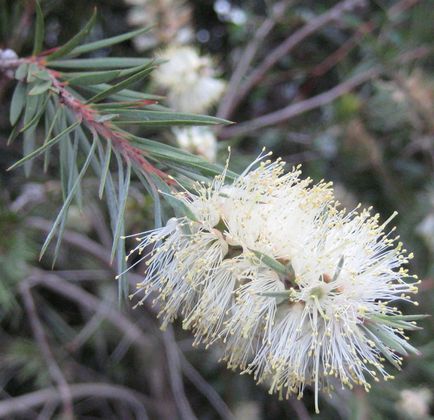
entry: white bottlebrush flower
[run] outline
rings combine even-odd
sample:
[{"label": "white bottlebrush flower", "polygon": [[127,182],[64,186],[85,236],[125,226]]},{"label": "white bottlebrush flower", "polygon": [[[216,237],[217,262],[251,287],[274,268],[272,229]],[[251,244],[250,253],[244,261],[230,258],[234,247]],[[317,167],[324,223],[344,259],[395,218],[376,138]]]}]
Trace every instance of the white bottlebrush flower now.
[{"label": "white bottlebrush flower", "polygon": [[139,51],[143,51],[163,44],[170,43],[184,44],[190,42],[193,38],[193,31],[191,27],[191,9],[183,0],[125,0],[125,3],[133,7],[128,10],[127,17],[127,21],[130,26],[144,27],[153,26],[153,30],[133,38],[134,47]]},{"label": "white bottlebrush flower", "polygon": [[169,105],[175,109],[182,112],[203,113],[207,112],[210,106],[217,102],[223,93],[225,86],[225,81],[215,78],[213,66],[211,58],[207,56],[200,56],[195,48],[187,46],[171,46],[161,53],[160,58],[166,60],[153,74],[154,79],[157,84],[167,91]]},{"label": "white bottlebrush flower", "polygon": [[225,181],[226,170],[209,185],[197,183],[194,193],[185,191],[175,195],[188,210],[186,217],[171,220],[164,228],[139,236],[137,249],[147,264],[144,281],[138,285],[138,293],[145,294],[140,303],[152,293],[156,295],[164,325],[181,315],[184,327],[193,330],[197,343],[211,344],[216,341],[222,344],[228,366],[253,374],[257,381],[270,384],[270,391],[287,398],[292,392],[301,397],[306,385],[314,386],[317,409],[319,390],[330,391],[336,383],[350,387],[358,383],[369,390],[368,380],[380,375],[386,380],[392,377],[385,371],[385,358],[399,369],[401,357],[396,354],[416,350],[407,343],[404,329],[417,329],[413,321],[418,316],[408,317],[401,314],[395,305],[398,300],[411,301],[411,295],[418,290],[404,266],[411,257],[397,240],[384,230],[392,218],[380,225],[378,215],[371,216],[370,209],[347,213],[334,202],[329,184],[323,182],[313,185],[310,179],[301,180],[299,167],[284,175],[281,160],[261,162],[262,156],[231,184]]},{"label": "white bottlebrush flower", "polygon": [[427,388],[404,389],[400,393],[400,398],[396,405],[399,412],[410,419],[418,420],[429,419],[430,405],[432,398],[432,391]]},{"label": "white bottlebrush flower", "polygon": [[217,155],[217,140],[215,135],[209,127],[195,126],[193,127],[185,127],[181,128],[177,127],[173,129],[177,144],[181,148],[189,152],[203,157],[210,162],[215,162]]}]

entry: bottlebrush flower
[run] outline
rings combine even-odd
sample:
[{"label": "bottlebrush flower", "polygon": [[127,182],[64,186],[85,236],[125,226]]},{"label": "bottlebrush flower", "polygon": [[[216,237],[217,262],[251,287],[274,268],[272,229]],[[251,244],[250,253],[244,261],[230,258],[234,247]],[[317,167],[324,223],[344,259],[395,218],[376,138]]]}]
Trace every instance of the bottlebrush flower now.
[{"label": "bottlebrush flower", "polygon": [[209,127],[197,126],[191,127],[175,127],[173,130],[178,146],[184,150],[201,156],[211,162],[215,162],[217,153],[217,139],[213,132]]},{"label": "bottlebrush flower", "polygon": [[175,195],[186,208],[186,217],[171,219],[165,227],[138,236],[139,245],[131,252],[138,251],[147,266],[144,281],[138,285],[138,292],[144,295],[139,305],[153,292],[164,326],[181,314],[184,328],[193,330],[197,343],[221,343],[228,366],[253,374],[257,381],[267,383],[272,391],[284,398],[295,392],[301,398],[306,385],[313,385],[315,392],[315,406],[318,411],[318,390],[330,392],[337,383],[351,388],[355,384],[370,388],[368,380],[380,375],[386,380],[393,377],[386,372],[385,359],[399,369],[402,354],[416,351],[408,342],[403,330],[417,328],[413,321],[421,317],[402,315],[394,305],[397,300],[412,302],[411,295],[417,292],[413,278],[403,266],[412,258],[397,239],[384,231],[392,218],[380,225],[378,215],[371,216],[371,209],[346,213],[334,200],[330,184],[322,182],[312,185],[311,179],[301,180],[299,167],[284,175],[283,161],[261,161],[266,156],[261,156],[232,183],[225,183],[225,171],[209,184],[198,183],[193,192],[184,191]]},{"label": "bottlebrush flower", "polygon": [[225,82],[214,77],[214,72],[211,59],[207,56],[200,56],[194,47],[184,46],[171,46],[161,53],[161,58],[167,61],[161,65],[153,74],[155,82],[167,91],[169,105],[175,109],[183,112],[202,113],[207,111],[221,96],[225,87]]}]

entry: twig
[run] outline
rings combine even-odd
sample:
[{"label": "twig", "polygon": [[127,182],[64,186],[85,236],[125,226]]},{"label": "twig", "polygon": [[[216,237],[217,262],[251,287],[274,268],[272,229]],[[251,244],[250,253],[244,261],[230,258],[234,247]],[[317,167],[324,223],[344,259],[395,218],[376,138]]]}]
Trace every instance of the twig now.
[{"label": "twig", "polygon": [[178,351],[172,327],[170,325],[162,335],[168,364],[170,383],[174,399],[179,412],[180,418],[183,420],[192,420],[197,419],[191,407],[185,394],[181,371],[181,365],[179,351]]},{"label": "twig", "polygon": [[137,168],[145,173],[154,174],[161,178],[168,184],[173,184],[174,182],[168,175],[151,164],[145,157],[145,152],[138,148],[132,145],[128,139],[128,134],[123,132],[119,129],[110,121],[102,121],[98,118],[101,116],[98,111],[75,95],[66,88],[68,83],[61,80],[61,73],[52,69],[48,68],[45,57],[42,55],[13,59],[0,59],[0,72],[7,74],[8,70],[14,70],[22,64],[26,63],[36,65],[38,70],[46,72],[52,85],[51,91],[56,92],[60,103],[65,105],[74,115],[78,121],[82,122],[92,133],[97,134],[112,144],[115,149],[119,152],[127,163],[131,162],[135,164]]},{"label": "twig", "polygon": [[[360,40],[362,38],[367,34],[372,32],[379,24],[373,19],[361,25],[360,25],[354,35],[350,38],[311,71],[310,75],[314,77],[318,77],[324,74],[328,71],[344,58]],[[421,0],[402,0],[390,7],[390,8],[387,12],[387,17],[390,19],[395,19],[405,11],[419,3]]]},{"label": "twig", "polygon": [[240,102],[245,98],[252,88],[258,84],[272,67],[283,57],[290,52],[305,39],[329,23],[340,18],[345,13],[357,7],[365,4],[366,0],[346,0],[339,3],[328,11],[305,24],[305,25],[292,34],[269,54],[265,58],[241,86],[238,90],[236,97],[232,103],[231,110],[235,109]]},{"label": "twig", "polygon": [[238,91],[237,89],[248,70],[262,42],[274,27],[277,21],[285,11],[291,2],[287,0],[280,2],[273,6],[271,16],[264,21],[257,30],[251,42],[247,46],[244,52],[240,58],[228,84],[225,94],[220,102],[217,112],[217,116],[221,118],[227,118],[232,112],[234,108],[234,104],[238,95]]},{"label": "twig", "polygon": [[25,281],[20,284],[20,292],[23,298],[25,309],[26,309],[35,340],[38,345],[47,365],[49,373],[55,384],[57,384],[64,408],[64,415],[66,419],[73,419],[73,407],[71,391],[67,382],[63,374],[52,353],[41,323],[38,316],[33,298],[30,292],[30,288],[28,283]]},{"label": "twig", "polygon": [[[327,91],[305,100],[292,104],[279,110],[251,120],[232,126],[227,127],[220,133],[220,138],[225,139],[234,136],[243,135],[255,130],[286,121],[305,112],[312,110],[325,105],[331,102],[371,79],[377,76],[384,70],[383,66],[379,65],[358,74]],[[402,54],[394,61],[393,65],[402,64],[415,59],[419,59],[428,55],[431,51],[430,47],[422,46],[411,51]]]},{"label": "twig", "polygon": [[23,43],[27,38],[32,21],[31,19],[35,9],[35,0],[27,0],[25,7],[18,24],[13,32],[13,35],[8,43],[8,47],[14,50],[20,50]]},{"label": "twig", "polygon": [[304,404],[299,400],[293,397],[289,399],[289,403],[296,413],[298,417],[299,420],[310,420],[311,418]]},{"label": "twig", "polygon": [[368,22],[361,25],[358,29],[354,35],[345,42],[336,50],[325,59],[316,66],[314,68],[309,75],[313,77],[318,77],[323,75],[326,73],[345,57],[357,44],[359,40],[372,31],[375,27],[374,22]]},{"label": "twig", "polygon": [[[69,244],[77,247],[94,257],[105,265],[111,267],[110,259],[110,255],[104,247],[83,235],[66,229],[62,237],[64,241]],[[26,219],[26,224],[30,227],[41,231],[48,234],[52,228],[52,223],[40,217],[30,217]]]},{"label": "twig", "polygon": [[[105,398],[118,400],[126,402],[135,408],[138,418],[143,419],[147,419],[148,417],[145,409],[145,405],[150,403],[148,399],[142,394],[128,388],[122,386],[103,383],[80,383],[69,385],[72,400],[91,397],[96,398]],[[0,401],[0,417],[2,418],[32,409],[47,403],[57,403],[62,400],[62,396],[58,390],[54,388],[48,388],[41,390],[32,392],[22,396]]]},{"label": "twig", "polygon": [[361,73],[353,77],[325,92],[305,100],[288,106],[279,110],[240,124],[224,129],[220,136],[223,139],[239,135],[243,135],[255,130],[283,122],[303,113],[314,109],[320,107],[333,101],[337,98],[349,92],[358,86],[378,75],[382,68],[378,66]]},{"label": "twig", "polygon": [[91,311],[97,311],[115,326],[121,332],[129,338],[133,342],[138,342],[142,347],[149,348],[149,342],[143,332],[123,314],[117,310],[114,306],[97,298],[91,294],[53,274],[46,272],[36,273],[24,280],[29,283],[29,287],[33,287],[37,285],[42,285]]},{"label": "twig", "polygon": [[186,358],[181,350],[179,348],[179,355],[181,363],[182,369],[185,375],[194,386],[205,396],[212,406],[220,416],[223,420],[233,420],[235,419],[232,413],[227,405],[224,401],[211,385],[207,382],[195,368]]}]

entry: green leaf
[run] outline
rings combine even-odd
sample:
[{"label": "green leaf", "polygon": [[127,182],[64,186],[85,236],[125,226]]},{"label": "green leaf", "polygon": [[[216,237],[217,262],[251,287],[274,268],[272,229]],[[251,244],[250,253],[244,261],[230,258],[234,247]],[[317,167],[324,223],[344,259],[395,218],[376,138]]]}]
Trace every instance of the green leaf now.
[{"label": "green leaf", "polygon": [[285,291],[267,292],[263,292],[259,293],[260,296],[276,298],[289,298],[292,293],[292,291],[290,290],[283,290]]},{"label": "green leaf", "polygon": [[389,347],[393,350],[403,355],[409,355],[402,344],[403,340],[398,337],[393,333],[386,330],[374,324],[366,323],[365,326],[368,329],[376,336],[378,340],[381,340],[385,345]]},{"label": "green leaf", "polygon": [[47,63],[47,67],[51,67],[59,69],[101,69],[99,70],[108,69],[117,69],[135,67],[143,65],[147,63],[156,62],[153,60],[140,58],[122,57],[117,58],[88,58],[82,59],[60,60],[54,60]]},{"label": "green leaf", "polygon": [[[38,156],[43,153],[47,149],[51,147],[58,142],[61,138],[69,133],[77,127],[82,121],[77,121],[65,129],[49,141],[44,140],[44,144],[40,147],[32,152],[28,154],[7,169],[9,171],[18,167],[25,163],[25,162]],[[51,135],[51,130],[49,130],[49,134]]]},{"label": "green leaf", "polygon": [[45,60],[50,61],[62,57],[66,55],[71,51],[89,34],[95,23],[96,19],[96,8],[91,17],[82,30],[56,51],[48,56]]},{"label": "green leaf", "polygon": [[[38,123],[41,117],[45,111],[46,107],[49,97],[49,95],[46,95],[43,97],[35,95],[29,97],[28,103],[32,102],[33,98],[37,98],[37,101],[33,101],[37,104],[33,107],[37,111],[32,118],[28,122],[27,111],[27,107],[24,119],[24,125],[19,132],[22,133],[26,131],[30,128]],[[30,107],[30,105],[27,106]]]},{"label": "green leaf", "polygon": [[92,159],[93,158],[97,142],[94,137],[94,140],[85,162],[82,167],[80,172],[77,177],[74,184],[71,189],[67,197],[64,202],[62,207],[54,222],[52,227],[41,249],[40,258],[45,254],[47,248],[54,236],[59,225],[62,221],[65,216],[74,196],[80,182],[88,168]]},{"label": "green leaf", "polygon": [[15,73],[15,78],[18,80],[23,81],[26,79],[29,68],[29,64],[27,63],[22,63],[17,69]]},{"label": "green leaf", "polygon": [[106,183],[107,176],[109,171],[111,156],[111,152],[112,148],[110,139],[107,139],[107,143],[106,150],[104,157],[102,161],[102,172],[100,176],[99,194],[99,198],[101,199],[103,195],[104,190]]},{"label": "green leaf", "polygon": [[292,265],[290,264],[285,265],[271,257],[258,251],[251,250],[258,259],[274,271],[291,279],[295,279],[295,274]]},{"label": "green leaf", "polygon": [[36,76],[40,71],[39,67],[34,63],[31,63],[29,66],[27,74],[27,79],[25,80],[29,83],[33,82],[36,80]]},{"label": "green leaf", "polygon": [[120,115],[116,122],[119,125],[133,125],[156,126],[179,125],[208,125],[229,124],[229,121],[214,117],[186,113],[168,112],[144,110],[134,110],[122,108],[113,108],[108,111],[115,113]]},{"label": "green leaf", "polygon": [[14,126],[8,138],[7,143],[8,146],[18,137],[20,133],[19,126],[17,125],[15,126]]},{"label": "green leaf", "polygon": [[382,315],[378,314],[377,317],[385,317],[390,318],[394,320],[411,321],[415,321],[425,319],[429,317],[431,317],[431,315],[427,314],[404,315]]},{"label": "green leaf", "polygon": [[118,116],[118,114],[102,114],[104,115],[99,115],[99,116],[95,118],[95,122],[96,121],[100,123],[107,121],[108,121],[112,120]]},{"label": "green leaf", "polygon": [[[23,154],[26,155],[30,154],[34,149],[36,144],[35,137],[35,129],[34,127],[24,132],[23,140]],[[25,162],[24,163],[24,173],[26,177],[29,177],[31,172],[32,167],[32,163],[31,161],[27,161]]]},{"label": "green leaf", "polygon": [[333,282],[337,280],[341,272],[342,268],[344,264],[344,256],[341,256],[338,262],[338,264],[332,280]]},{"label": "green leaf", "polygon": [[35,95],[39,95],[45,92],[49,89],[50,89],[52,85],[52,81],[51,80],[47,80],[37,84],[30,90],[28,94],[31,96]]},{"label": "green leaf", "polygon": [[10,122],[13,127],[17,123],[19,118],[23,111],[26,100],[26,86],[23,82],[18,82],[13,94],[10,107]]},{"label": "green leaf", "polygon": [[105,48],[125,41],[140,35],[151,30],[147,26],[146,28],[142,28],[129,32],[116,36],[101,40],[82,45],[73,49],[69,55],[80,55],[86,53],[103,48]]},{"label": "green leaf", "polygon": [[157,175],[151,174],[152,179],[158,188],[158,192],[160,192],[169,205],[172,207],[178,217],[182,217],[186,216],[189,219],[197,222],[198,220],[196,216],[186,203],[174,196],[172,192],[165,182],[160,179]]},{"label": "green leaf", "polygon": [[421,330],[422,328],[410,322],[396,319],[392,314],[392,316],[372,314],[368,314],[367,319],[371,320],[374,322],[390,326],[394,328],[400,328],[406,330]]},{"label": "green leaf", "polygon": [[[129,134],[128,136],[132,144],[133,145],[147,152],[150,157],[160,162],[165,162],[168,164],[176,163],[180,165],[187,166],[208,175],[212,176],[222,173],[223,168],[217,165],[209,163],[200,157],[181,150],[181,149],[148,139],[142,138]],[[227,171],[226,176],[228,179],[233,180],[237,179],[237,174],[231,171]]]},{"label": "green leaf", "polygon": [[40,53],[42,49],[44,37],[45,28],[44,27],[44,18],[42,10],[38,1],[35,1],[36,19],[36,23],[34,43],[32,55],[36,55]]},{"label": "green leaf", "polygon": [[[111,261],[113,261],[118,246],[119,240],[122,234],[123,225],[124,221],[124,216],[128,194],[131,177],[131,164],[127,162],[127,171],[123,183],[119,185],[119,199],[118,212],[113,235],[113,243],[111,253]],[[118,164],[122,165],[122,161]]]},{"label": "green leaf", "polygon": [[367,333],[370,338],[374,341],[378,348],[381,352],[386,358],[396,369],[401,370],[401,367],[397,361],[393,356],[393,353],[377,338],[375,334],[372,333],[369,329],[362,325],[363,330]]},{"label": "green leaf", "polygon": [[146,68],[139,72],[116,84],[99,93],[86,101],[86,103],[94,103],[100,101],[113,94],[121,91],[137,81],[142,79],[148,75],[153,69],[152,67],[150,68]]},{"label": "green leaf", "polygon": [[112,71],[94,72],[85,72],[74,75],[70,78],[71,74],[65,74],[69,77],[65,77],[69,84],[73,85],[82,86],[92,85],[104,83],[108,82],[120,76],[120,70],[110,70]]},{"label": "green leaf", "polygon": [[[118,101],[144,100],[159,100],[164,99],[160,96],[148,94],[127,89],[123,89],[120,93],[115,94],[110,96],[112,99]],[[99,93],[104,91],[111,86],[107,84],[101,84],[99,85],[95,85],[84,87],[84,89],[94,92]],[[92,106],[97,107],[101,107],[106,104],[92,104]]]},{"label": "green leaf", "polygon": [[[44,145],[50,140],[53,130],[57,122],[57,118],[58,118],[61,111],[61,107],[57,107],[54,112],[54,105],[49,103],[45,117],[46,118],[45,123],[46,132],[45,133],[45,138],[43,144]],[[50,153],[49,154],[50,149],[46,149],[44,159],[44,172],[46,173],[48,169]]]}]

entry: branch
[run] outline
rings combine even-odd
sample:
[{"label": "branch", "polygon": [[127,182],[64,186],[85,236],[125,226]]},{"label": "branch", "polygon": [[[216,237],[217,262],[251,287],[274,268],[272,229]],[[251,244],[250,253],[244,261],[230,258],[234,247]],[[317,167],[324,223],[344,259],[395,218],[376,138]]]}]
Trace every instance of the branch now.
[{"label": "branch", "polygon": [[24,280],[28,283],[29,287],[33,287],[37,285],[41,285],[59,294],[72,301],[76,302],[76,304],[84,307],[90,311],[98,311],[100,315],[105,317],[109,321],[121,332],[133,342],[137,343],[146,348],[149,348],[149,342],[143,332],[123,314],[120,311],[116,310],[114,306],[95,297],[91,294],[53,274],[47,273],[36,273]]},{"label": "branch", "polygon": [[[148,419],[144,406],[150,402],[144,395],[130,389],[122,386],[103,383],[82,383],[69,385],[72,400],[91,397],[96,398],[105,398],[118,400],[129,403],[136,411],[139,419]],[[53,388],[42,389],[22,396],[9,399],[0,402],[0,417],[2,418],[32,409],[47,403],[55,404],[62,400],[62,397],[58,390]]]},{"label": "branch", "polygon": [[162,334],[168,365],[170,383],[172,390],[173,396],[181,418],[183,420],[193,420],[197,419],[188,401],[188,399],[185,393],[181,371],[181,363],[179,354],[173,332],[173,328],[171,326]]},{"label": "branch", "polygon": [[263,22],[257,30],[251,42],[247,46],[241,56],[228,84],[227,88],[218,108],[217,115],[220,118],[227,118],[232,113],[239,94],[237,88],[241,83],[251,64],[262,42],[274,27],[276,23],[291,2],[287,0],[284,0],[273,6],[272,14]]},{"label": "branch", "polygon": [[303,113],[327,104],[333,101],[337,98],[349,92],[358,86],[376,76],[380,73],[381,68],[378,66],[357,75],[340,84],[325,92],[308,99],[288,106],[279,110],[240,124],[228,128],[223,131],[220,136],[222,139],[246,134],[258,129],[283,122]]},{"label": "branch", "polygon": [[[327,91],[305,100],[290,105],[277,111],[270,113],[252,120],[241,123],[224,129],[220,135],[221,140],[234,136],[244,135],[258,129],[286,121],[305,112],[312,110],[325,105],[331,102],[371,79],[377,76],[385,69],[379,65],[358,74]],[[412,60],[421,58],[429,54],[432,50],[428,47],[423,46],[403,54],[396,59],[393,65],[403,64]]]},{"label": "branch", "polygon": [[45,57],[42,55],[23,58],[9,59],[2,59],[0,56],[0,69],[8,78],[8,72],[16,69],[22,64],[31,64],[36,65],[38,70],[46,72],[49,76],[52,86],[51,90],[55,92],[59,99],[60,103],[69,108],[76,117],[78,121],[82,122],[92,133],[96,133],[106,140],[111,142],[113,146],[123,157],[127,163],[131,162],[135,164],[139,170],[149,174],[154,174],[164,180],[168,184],[173,184],[173,180],[165,173],[152,165],[144,156],[145,152],[136,147],[132,146],[125,133],[119,131],[111,121],[104,121],[101,114],[89,104],[88,104],[72,94],[67,88],[69,82],[61,81],[61,73],[47,67]]},{"label": "branch", "polygon": [[177,345],[179,351],[179,355],[183,372],[187,378],[206,398],[223,420],[233,420],[236,419],[225,402],[216,391],[201,375],[195,368],[187,359]]},{"label": "branch", "polygon": [[38,316],[33,298],[30,292],[30,285],[25,281],[20,284],[20,292],[23,298],[25,308],[30,322],[35,340],[38,345],[47,365],[49,373],[55,383],[57,384],[61,398],[63,403],[65,419],[73,419],[73,407],[71,391],[67,382],[63,374],[52,353],[41,323]]},{"label": "branch", "polygon": [[294,49],[298,45],[308,37],[331,22],[340,18],[345,13],[357,7],[365,4],[366,0],[346,0],[341,2],[323,14],[310,21],[291,35],[268,55],[250,75],[237,92],[236,96],[226,117],[226,119],[237,106],[245,98],[252,88],[258,84],[272,67],[282,58]]},{"label": "branch", "polygon": [[[65,242],[80,249],[84,252],[91,255],[104,265],[111,267],[110,255],[105,248],[96,242],[90,239],[85,236],[70,230],[65,230],[63,234],[63,238]],[[38,230],[47,234],[52,230],[52,223],[40,217],[28,217],[26,220],[26,224],[30,227]]]}]

